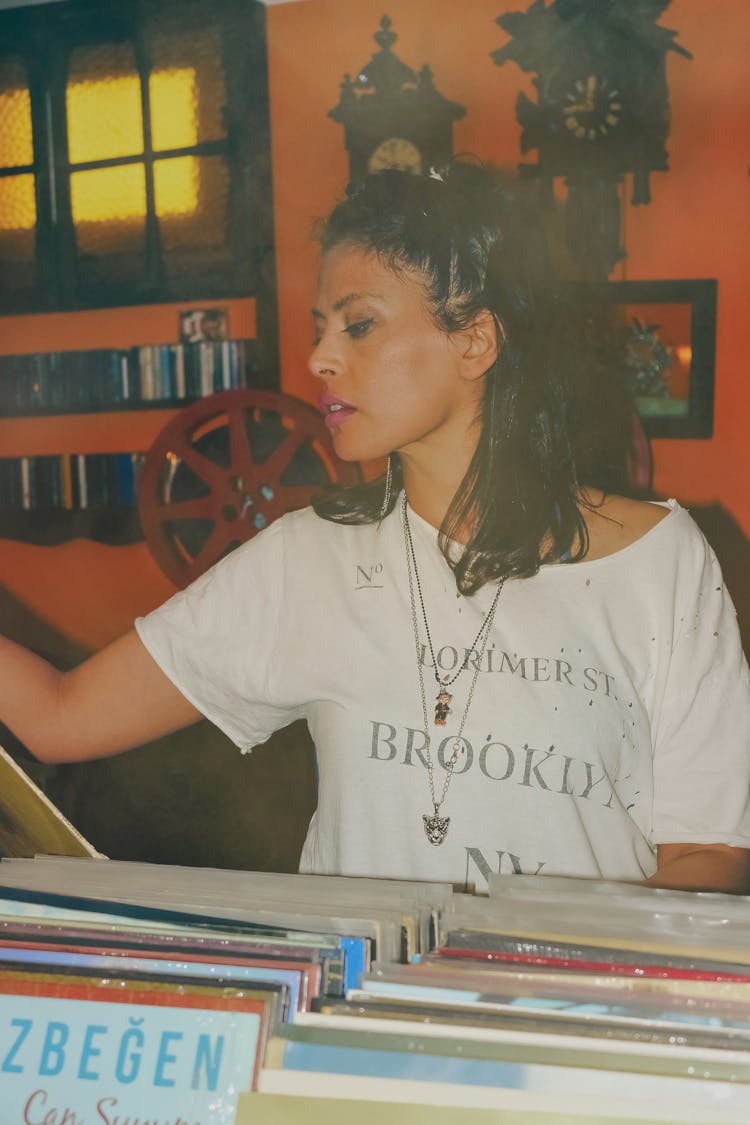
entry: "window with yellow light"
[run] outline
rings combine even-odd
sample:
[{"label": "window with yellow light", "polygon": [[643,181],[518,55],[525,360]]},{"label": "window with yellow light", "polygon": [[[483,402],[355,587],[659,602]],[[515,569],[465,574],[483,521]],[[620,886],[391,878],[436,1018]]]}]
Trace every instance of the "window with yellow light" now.
[{"label": "window with yellow light", "polygon": [[26,258],[33,249],[33,234],[36,222],[35,182],[30,95],[23,68],[17,60],[5,60],[0,69],[0,162],[2,173],[0,177],[0,231],[4,234],[5,252],[12,257]]},{"label": "window with yellow light", "polygon": [[272,231],[264,10],[252,0],[69,0],[64,4],[0,11],[0,312],[76,308],[251,293],[273,270],[258,264],[272,250]]},{"label": "window with yellow light", "polygon": [[[100,253],[134,237],[147,215],[144,109],[140,77],[129,44],[83,49],[74,52],[66,92],[66,110],[72,216],[81,248]],[[199,109],[198,75],[195,66],[176,65],[151,71],[148,84],[150,147],[153,157],[154,210],[159,219],[190,219],[201,211],[201,173],[211,179],[212,169],[198,155],[171,155],[177,150],[195,149],[199,142]],[[33,165],[32,123],[29,90],[17,84],[0,90],[0,157],[6,174],[0,178],[0,232],[32,232],[36,222],[34,172],[20,170]],[[219,233],[203,223],[191,233],[208,242]],[[214,65],[210,77],[214,102],[219,68]]]}]

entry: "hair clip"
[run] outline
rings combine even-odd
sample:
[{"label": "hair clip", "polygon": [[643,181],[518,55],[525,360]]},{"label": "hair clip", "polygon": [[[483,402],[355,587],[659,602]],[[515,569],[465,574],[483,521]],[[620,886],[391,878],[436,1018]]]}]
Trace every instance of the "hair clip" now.
[{"label": "hair clip", "polygon": [[434,166],[430,166],[428,173],[428,177],[432,179],[436,180],[440,182],[445,182],[443,177],[437,170]]}]

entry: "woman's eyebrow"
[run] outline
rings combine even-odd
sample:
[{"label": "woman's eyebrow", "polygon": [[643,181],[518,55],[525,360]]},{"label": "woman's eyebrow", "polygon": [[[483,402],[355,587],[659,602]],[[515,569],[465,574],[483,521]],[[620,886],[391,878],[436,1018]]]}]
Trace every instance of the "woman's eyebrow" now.
[{"label": "woman's eyebrow", "polygon": [[[354,292],[343,296],[336,301],[333,306],[333,312],[340,312],[352,303],[360,299],[374,298],[378,299],[378,294],[365,292]],[[315,308],[311,310],[313,318],[320,319],[326,319],[325,314]]]}]

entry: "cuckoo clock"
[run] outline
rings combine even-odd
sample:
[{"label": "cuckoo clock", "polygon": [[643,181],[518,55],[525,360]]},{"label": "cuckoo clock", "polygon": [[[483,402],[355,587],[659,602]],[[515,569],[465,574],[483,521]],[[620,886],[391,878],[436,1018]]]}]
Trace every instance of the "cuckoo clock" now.
[{"label": "cuckoo clock", "polygon": [[374,37],[379,49],[353,79],[347,74],[342,82],[339,104],[329,111],[329,116],[344,126],[346,147],[350,157],[350,181],[358,181],[369,172],[391,167],[418,173],[447,162],[452,154],[452,125],[465,115],[465,108],[446,99],[435,89],[430,68],[426,64],[418,74],[398,58],[391,50],[398,36],[391,30],[391,20],[384,15],[380,22],[380,29]]},{"label": "cuckoo clock", "polygon": [[562,176],[567,183],[566,224],[569,252],[582,277],[606,277],[625,252],[621,246],[618,187],[627,173],[633,175],[633,205],[650,202],[649,173],[668,170],[666,143],[669,132],[669,106],[665,58],[670,49],[690,58],[690,53],[674,42],[676,33],[656,24],[671,0],[551,0],[535,0],[526,11],[508,12],[496,20],[511,40],[491,56],[498,66],[510,60],[535,76],[536,102],[521,92],[517,101],[517,117],[522,128],[521,151],[538,150],[538,164],[521,164],[521,171],[540,178],[550,192],[553,178]]}]

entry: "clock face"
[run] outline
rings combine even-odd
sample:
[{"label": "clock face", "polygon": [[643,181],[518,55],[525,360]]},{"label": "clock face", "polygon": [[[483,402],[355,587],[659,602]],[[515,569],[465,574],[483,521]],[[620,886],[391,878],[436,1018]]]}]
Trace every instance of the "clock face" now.
[{"label": "clock face", "polygon": [[420,174],[422,170],[422,157],[417,147],[411,142],[403,138],[393,137],[385,140],[378,145],[371,155],[368,161],[368,172],[375,172],[388,168]]},{"label": "clock face", "polygon": [[562,108],[563,122],[573,138],[585,142],[596,142],[615,130],[620,123],[623,109],[622,100],[619,90],[608,83],[607,79],[591,74],[584,78],[577,80],[572,88],[565,96],[565,102]]}]

